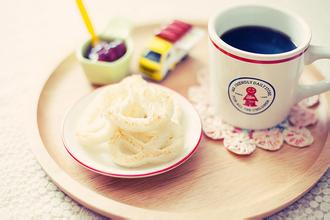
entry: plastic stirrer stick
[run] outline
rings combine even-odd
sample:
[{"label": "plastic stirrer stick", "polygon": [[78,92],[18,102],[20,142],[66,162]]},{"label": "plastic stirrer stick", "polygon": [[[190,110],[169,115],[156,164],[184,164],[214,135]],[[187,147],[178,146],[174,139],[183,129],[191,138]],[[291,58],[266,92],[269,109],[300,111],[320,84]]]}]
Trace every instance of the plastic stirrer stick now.
[{"label": "plastic stirrer stick", "polygon": [[76,2],[78,6],[80,12],[86,27],[91,36],[92,44],[94,46],[100,41],[98,37],[95,33],[93,26],[90,20],[87,12],[82,1],[83,0],[76,0]]}]

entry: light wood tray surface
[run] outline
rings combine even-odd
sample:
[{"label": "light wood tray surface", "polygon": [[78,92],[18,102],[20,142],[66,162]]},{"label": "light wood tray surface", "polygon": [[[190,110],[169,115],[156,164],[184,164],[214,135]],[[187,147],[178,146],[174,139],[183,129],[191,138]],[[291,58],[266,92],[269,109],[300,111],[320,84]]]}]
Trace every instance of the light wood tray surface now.
[{"label": "light wood tray surface", "polygon": [[[310,189],[328,168],[330,163],[329,115],[328,110],[330,94],[322,95],[318,110],[319,123],[311,129],[316,142],[310,147],[302,149],[286,146],[278,152],[267,152],[259,149],[250,157],[239,157],[227,152],[220,141],[213,141],[207,138],[203,137],[199,148],[190,160],[178,168],[162,175],[140,179],[121,179],[103,176],[89,171],[81,167],[68,155],[61,141],[61,129],[63,117],[68,109],[80,98],[90,93],[94,88],[87,81],[74,55],[70,55],[52,72],[41,93],[38,105],[37,117],[39,132],[43,145],[36,145],[34,151],[41,165],[57,185],[74,199],[89,208],[104,215],[114,218],[158,219],[181,218],[199,219],[203,217],[207,219],[261,217],[269,215],[289,205]],[[186,97],[188,87],[196,84],[196,72],[207,67],[207,35],[204,40],[191,52],[191,56],[178,66],[162,84],[177,91]],[[132,63],[132,71],[136,71],[137,59],[143,48],[160,24],[140,26],[134,29],[133,36],[135,47],[135,56]],[[303,75],[303,80],[309,83],[320,80],[321,76],[313,66],[308,66]]]}]

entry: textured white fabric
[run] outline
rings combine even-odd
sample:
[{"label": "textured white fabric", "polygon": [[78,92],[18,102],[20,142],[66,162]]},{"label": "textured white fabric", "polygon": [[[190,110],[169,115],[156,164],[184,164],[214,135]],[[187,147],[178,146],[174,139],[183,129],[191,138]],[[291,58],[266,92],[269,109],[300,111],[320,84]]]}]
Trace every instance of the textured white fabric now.
[{"label": "textured white fabric", "polygon": [[[10,1],[2,1],[0,9],[2,33],[1,58],[0,85],[0,214],[0,220],[13,219],[91,219],[100,218],[100,216],[86,210],[61,193],[51,182],[34,158],[30,150],[31,144],[26,133],[21,127],[24,117],[31,117],[24,112],[31,100],[31,90],[35,90],[37,84],[50,73],[52,67],[70,51],[78,42],[88,38],[88,33],[83,28],[83,24],[76,9],[75,1],[44,1],[40,0],[32,1],[14,0]],[[158,1],[156,5],[154,0],[134,1],[129,0],[115,1],[99,0],[101,1],[86,1],[96,27],[100,29],[105,26],[110,16],[117,15],[129,17],[138,23],[166,20],[172,18],[184,18],[196,20],[202,19],[206,20],[212,12],[228,4],[243,2],[243,0],[233,0],[229,1],[219,0],[199,1]],[[256,0],[252,2],[266,3],[293,10],[303,16],[313,29],[313,43],[329,46],[330,32],[329,12],[330,0],[303,1],[299,0]],[[288,214],[293,215],[299,220],[298,214],[315,215],[329,219],[330,189],[330,171],[316,187],[313,193],[309,193],[297,203],[276,216],[280,216]],[[327,59],[319,62],[322,71],[330,73],[330,63]],[[46,44],[41,39],[46,39]],[[192,7],[199,10],[191,10]],[[316,205],[316,209],[310,208]],[[190,7],[186,7],[188,2]]]},{"label": "textured white fabric", "polygon": [[[30,117],[23,113],[30,101],[31,88],[37,84],[31,80],[19,80],[19,83],[15,84],[10,82],[18,82],[14,77],[29,77],[22,74],[12,75],[0,75],[1,85],[9,85],[0,87],[0,161],[0,219],[102,219],[102,217],[90,211],[79,205],[59,190],[50,180],[35,159],[30,149],[31,145],[25,131],[21,129],[21,123],[25,121],[23,117]],[[297,202],[276,215],[270,217],[270,219],[289,218],[302,219],[306,218],[311,219],[330,219],[330,169],[315,187],[310,192]]]},{"label": "textured white fabric", "polygon": [[15,219],[101,219],[104,218],[86,209],[75,202],[63,193],[55,186],[42,169],[36,160],[31,150],[31,144],[27,132],[23,130],[21,124],[27,121],[26,118],[31,117],[24,112],[30,104],[32,92],[31,89],[35,87],[38,82],[31,80],[23,80],[29,77],[23,74],[18,73],[15,75],[10,75],[0,74],[0,80],[1,84],[0,91],[0,172],[0,220]]},{"label": "textured white fabric", "polygon": [[284,219],[297,219],[302,220],[306,219],[310,220],[315,219],[321,219],[330,220],[330,170],[328,170],[324,176],[320,180],[305,196],[287,208],[276,214],[268,218],[271,220]]},{"label": "textured white fabric", "polygon": [[[12,0],[14,1],[3,1],[0,8],[1,14],[2,40],[1,50],[0,95],[0,219],[75,219],[94,219],[100,217],[78,205],[62,193],[52,184],[38,164],[29,149],[31,145],[25,132],[21,127],[24,117],[31,117],[24,114],[31,97],[31,90],[35,89],[40,80],[50,73],[50,69],[72,49],[76,43],[88,37],[88,33],[84,29],[74,1],[44,1],[40,0],[32,1]],[[165,20],[178,17],[196,20],[202,19],[206,20],[210,14],[228,4],[243,2],[243,0],[233,0],[229,1],[219,0],[199,1],[158,1],[156,5],[154,0],[134,1],[127,0],[117,1],[99,0],[101,1],[86,1],[96,27],[101,28],[105,26],[110,16],[115,15],[126,16],[137,22],[149,22],[155,20]],[[256,0],[252,2],[266,3],[293,10],[303,16],[313,29],[313,44],[329,45],[330,33],[329,10],[330,0],[303,1],[299,0]],[[307,214],[312,220],[314,215],[326,219],[330,219],[329,209],[330,203],[330,171],[312,191],[296,203],[275,216],[280,217],[288,214],[298,220],[300,215]],[[330,63],[327,59],[319,62],[322,71],[330,73]],[[49,44],[43,43],[38,44],[43,38]],[[191,10],[192,7],[199,10]],[[190,7],[186,7],[188,2]]]}]

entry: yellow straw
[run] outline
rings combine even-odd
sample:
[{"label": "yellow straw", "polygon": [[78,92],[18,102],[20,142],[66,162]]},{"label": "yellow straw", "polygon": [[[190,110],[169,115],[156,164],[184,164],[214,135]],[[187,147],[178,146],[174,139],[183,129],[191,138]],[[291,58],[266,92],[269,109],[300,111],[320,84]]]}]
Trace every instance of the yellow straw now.
[{"label": "yellow straw", "polygon": [[93,26],[90,20],[87,12],[82,1],[83,0],[76,0],[76,2],[78,6],[80,12],[86,27],[91,36],[92,44],[94,46],[100,41],[97,35],[95,34]]}]

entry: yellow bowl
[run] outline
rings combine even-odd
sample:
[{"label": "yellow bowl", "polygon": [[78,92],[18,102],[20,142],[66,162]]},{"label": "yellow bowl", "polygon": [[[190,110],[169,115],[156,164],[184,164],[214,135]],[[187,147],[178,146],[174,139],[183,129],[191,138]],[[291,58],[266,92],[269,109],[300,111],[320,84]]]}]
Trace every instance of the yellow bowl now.
[{"label": "yellow bowl", "polygon": [[[124,39],[127,49],[125,54],[117,60],[112,62],[98,61],[93,61],[89,59],[84,56],[88,48],[91,43],[91,40],[89,40],[84,43],[78,48],[76,52],[76,56],[82,67],[88,80],[93,84],[98,85],[103,85],[117,82],[119,81],[129,74],[129,67],[133,52],[133,47],[132,40],[129,38]],[[100,35],[100,39],[107,40],[112,40],[114,39]]]}]

